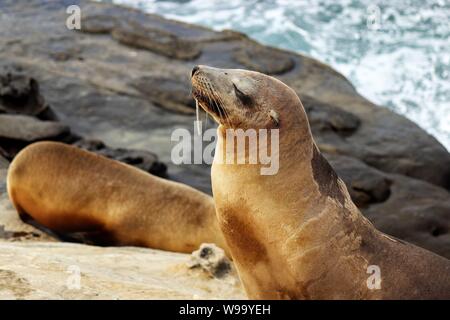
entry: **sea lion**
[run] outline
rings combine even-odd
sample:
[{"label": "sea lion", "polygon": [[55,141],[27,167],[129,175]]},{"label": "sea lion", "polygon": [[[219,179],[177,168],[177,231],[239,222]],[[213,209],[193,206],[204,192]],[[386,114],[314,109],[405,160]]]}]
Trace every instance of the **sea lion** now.
[{"label": "sea lion", "polygon": [[65,144],[53,142],[37,142],[23,149],[14,159],[9,168],[7,179],[7,186],[9,197],[23,220],[28,220],[30,216],[37,223],[59,234],[83,233],[85,239],[91,242],[106,245],[135,245],[171,251],[191,253],[203,243],[214,243],[227,251],[226,245],[217,223],[214,203],[211,197],[188,186],[154,176],[126,164]]},{"label": "sea lion", "polygon": [[[212,187],[219,223],[248,296],[253,299],[419,299],[450,298],[450,261],[440,256],[400,240],[395,239],[377,230],[360,212],[351,199],[345,185],[321,154],[313,139],[305,111],[299,98],[293,90],[277,79],[257,72],[197,66],[192,72],[192,94],[202,108],[218,122],[216,151],[212,169]],[[248,158],[251,153],[274,151],[279,156],[279,171],[272,175],[263,175],[261,170],[266,164],[249,164]],[[236,144],[231,143],[232,148],[226,148],[231,139],[236,140],[236,134],[227,137],[227,133],[238,128],[257,130],[258,148],[248,143],[245,147],[245,153],[237,153]],[[263,142],[260,129],[279,130],[279,145],[273,146]],[[226,163],[229,158],[236,160],[232,163]]]}]

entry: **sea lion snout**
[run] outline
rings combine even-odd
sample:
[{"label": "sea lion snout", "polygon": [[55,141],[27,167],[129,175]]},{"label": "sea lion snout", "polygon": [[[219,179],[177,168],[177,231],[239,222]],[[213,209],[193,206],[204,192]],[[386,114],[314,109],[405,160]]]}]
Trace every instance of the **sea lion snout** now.
[{"label": "sea lion snout", "polygon": [[267,124],[270,102],[268,98],[271,94],[270,92],[273,88],[265,86],[267,76],[257,72],[238,69],[223,69],[202,65],[198,65],[193,68],[191,74],[192,90],[192,94],[194,98],[203,109],[207,112],[222,126],[236,128],[265,128]]},{"label": "sea lion snout", "polygon": [[229,73],[233,70],[227,69],[222,69],[208,66],[204,65],[196,65],[191,72],[191,79],[194,81],[196,77],[198,80],[202,80],[213,84],[217,91],[220,86],[221,90],[225,88],[224,92],[231,92],[232,85],[233,83]]}]

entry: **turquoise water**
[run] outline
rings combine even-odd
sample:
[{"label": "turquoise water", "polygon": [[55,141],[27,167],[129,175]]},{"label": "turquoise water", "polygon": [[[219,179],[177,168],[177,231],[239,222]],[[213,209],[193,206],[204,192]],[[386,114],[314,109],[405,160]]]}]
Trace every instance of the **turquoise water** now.
[{"label": "turquoise water", "polygon": [[260,42],[306,54],[329,64],[349,78],[361,94],[373,101],[408,117],[434,136],[450,151],[450,0],[427,1],[423,0],[387,1],[352,0],[322,1],[251,0],[247,1],[230,0],[226,1],[200,0],[166,1],[112,0],[116,3],[125,4],[167,17],[211,27],[217,30],[226,29],[235,29],[247,34]]}]

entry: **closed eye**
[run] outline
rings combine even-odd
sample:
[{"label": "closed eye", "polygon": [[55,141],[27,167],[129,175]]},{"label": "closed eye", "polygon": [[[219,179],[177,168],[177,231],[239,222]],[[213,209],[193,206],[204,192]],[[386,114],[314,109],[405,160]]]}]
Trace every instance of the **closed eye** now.
[{"label": "closed eye", "polygon": [[236,95],[241,101],[244,105],[251,105],[252,101],[252,98],[244,93],[240,90],[237,87],[233,82],[233,85],[235,92]]}]

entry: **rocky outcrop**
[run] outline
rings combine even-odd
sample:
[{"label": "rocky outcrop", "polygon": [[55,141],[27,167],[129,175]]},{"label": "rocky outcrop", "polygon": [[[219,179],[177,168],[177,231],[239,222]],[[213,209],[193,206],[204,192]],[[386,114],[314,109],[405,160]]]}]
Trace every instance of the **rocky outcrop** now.
[{"label": "rocky outcrop", "polygon": [[273,48],[269,48],[249,40],[248,39],[249,45],[241,47],[234,51],[233,56],[232,56],[234,60],[250,69],[267,74],[272,75],[282,74],[291,71],[296,65],[294,60],[290,54]]},{"label": "rocky outcrop", "polygon": [[[236,32],[216,32],[209,29],[164,19],[135,10],[107,4],[78,1],[83,13],[80,33],[64,28],[66,16],[64,2],[55,1],[50,5],[36,0],[29,3],[4,2],[4,8],[12,10],[21,23],[2,29],[2,57],[7,65],[17,62],[43,86],[46,98],[58,113],[65,117],[72,129],[121,146],[129,145],[154,151],[167,163],[170,159],[169,149],[160,142],[170,136],[170,130],[175,126],[191,127],[191,119],[181,113],[192,113],[193,101],[188,97],[189,87],[188,74],[194,64],[206,64],[224,67],[250,68],[273,74],[294,88],[304,100],[309,100],[314,113],[323,120],[318,127],[313,126],[316,138],[324,150],[356,158],[377,169],[410,176],[448,188],[450,179],[450,155],[438,142],[410,121],[383,108],[376,106],[360,96],[346,79],[329,67],[304,56],[263,46]],[[148,43],[161,41],[155,34],[169,34],[173,41],[184,41],[201,51],[188,60],[135,44],[124,44],[110,35],[113,31],[122,29],[141,34]],[[187,182],[204,190],[209,190],[209,178],[198,174],[198,168],[178,168],[172,167],[173,178]],[[331,109],[341,121],[346,118],[343,123],[326,124]],[[27,35],[37,24],[41,35],[38,40]],[[182,45],[177,52],[188,52],[192,46]],[[120,130],[127,130],[127,138],[120,134]],[[147,34],[141,30],[155,30]],[[169,114],[163,110],[176,111]]]},{"label": "rocky outcrop", "polygon": [[0,114],[0,144],[3,150],[6,150],[7,156],[11,159],[16,155],[18,151],[26,145],[36,141],[49,140],[65,140],[70,135],[70,131],[69,127],[57,122],[51,121],[42,121],[32,117],[24,115],[18,115]]},{"label": "rocky outcrop", "polygon": [[191,114],[191,115],[195,114],[194,102],[191,96],[190,88],[186,84],[179,80],[168,77],[148,76],[150,77],[143,77],[136,80],[132,85],[146,98],[157,106],[164,108],[168,110],[180,113]]},{"label": "rocky outcrop", "polygon": [[36,79],[30,78],[26,75],[20,67],[10,66],[6,65],[0,71],[0,113],[5,113],[32,115],[42,119],[51,120],[55,120],[55,116],[54,114],[45,103],[45,101],[39,90],[39,85]]},{"label": "rocky outcrop", "polygon": [[123,148],[112,148],[105,145],[102,141],[90,139],[84,139],[77,135],[72,133],[69,127],[59,122],[57,117],[40,92],[38,83],[35,79],[25,75],[22,68],[12,65],[0,69],[0,155],[12,160],[18,152],[26,146],[34,142],[47,140],[65,142],[112,159],[120,161],[137,167],[142,170],[162,177],[166,175],[166,167],[155,154],[144,150],[130,150]]},{"label": "rocky outcrop", "polygon": [[[70,128],[70,134],[63,139],[69,143],[77,143],[81,147],[136,166],[147,171],[189,184],[210,193],[210,168],[206,165],[174,165],[171,161],[171,134],[175,128],[185,128],[193,132],[194,102],[190,96],[189,74],[194,65],[203,64],[221,67],[253,69],[274,75],[292,87],[301,97],[308,115],[316,142],[347,185],[353,199],[367,217],[381,230],[450,258],[450,193],[450,155],[441,144],[409,120],[369,101],[359,95],[348,80],[328,66],[302,55],[261,45],[239,33],[231,31],[216,32],[210,29],[170,20],[123,7],[80,0],[70,2],[81,6],[82,16],[81,31],[66,29],[66,2],[37,0],[27,1],[4,0],[0,4],[3,15],[0,21],[0,111],[2,119],[27,119],[29,132],[4,120],[10,129],[0,128],[0,156],[10,160],[20,148],[37,139],[62,139],[59,135],[38,133],[36,129],[55,125],[59,128]],[[20,235],[23,224],[13,218],[15,212],[6,198],[4,184],[0,188],[0,237],[9,244],[1,248],[10,254],[15,251],[32,256],[40,246],[28,247],[10,243],[52,237],[29,228],[27,235]],[[72,253],[78,257],[77,248],[58,243],[43,247],[49,256],[65,259]],[[14,283],[29,283],[32,288],[37,279],[26,278],[23,271],[10,267],[0,278],[16,279]],[[87,256],[99,258],[101,253],[114,252],[122,263],[125,257],[120,250],[89,247]],[[48,293],[60,297],[71,297],[65,293],[48,289]],[[149,261],[144,259],[126,267],[137,268]],[[83,262],[93,271],[95,260]],[[98,293],[97,288],[74,297]],[[9,164],[0,158],[0,168]],[[111,273],[121,271],[111,264]],[[34,294],[7,293],[29,297]],[[140,254],[139,248],[126,254]],[[111,283],[104,287],[115,292]],[[150,277],[143,282],[155,283]],[[50,272],[44,275],[56,280]],[[42,269],[49,267],[42,261]]]}]

